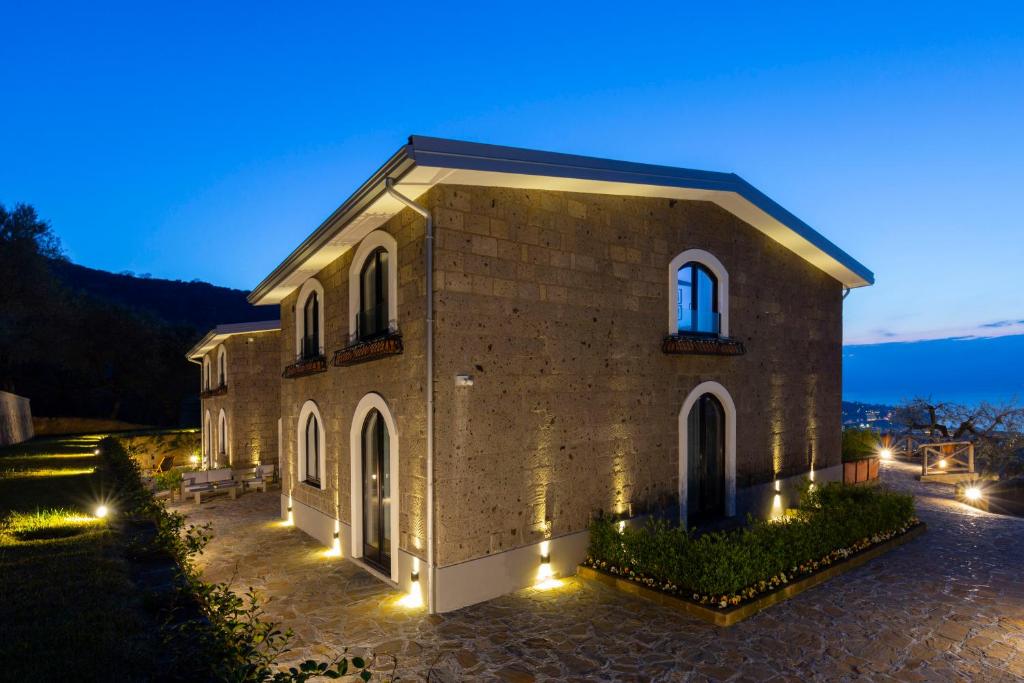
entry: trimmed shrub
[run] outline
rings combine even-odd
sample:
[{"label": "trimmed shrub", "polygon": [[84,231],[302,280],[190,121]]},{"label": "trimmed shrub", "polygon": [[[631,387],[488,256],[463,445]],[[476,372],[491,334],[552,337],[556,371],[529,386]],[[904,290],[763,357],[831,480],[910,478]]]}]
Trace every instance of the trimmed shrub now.
[{"label": "trimmed shrub", "polygon": [[892,492],[879,487],[850,487],[832,483],[818,487],[805,486],[801,494],[801,506],[795,515],[776,520],[751,520],[745,529],[699,535],[659,519],[650,520],[644,527],[619,530],[614,519],[601,515],[591,523],[587,566],[629,578],[647,586],[725,608],[789,582],[795,576],[811,573],[904,531],[916,522],[912,496]]},{"label": "trimmed shrub", "polygon": [[880,436],[875,430],[856,428],[847,428],[842,431],[841,453],[843,462],[856,461],[875,456],[878,451],[881,441]]}]

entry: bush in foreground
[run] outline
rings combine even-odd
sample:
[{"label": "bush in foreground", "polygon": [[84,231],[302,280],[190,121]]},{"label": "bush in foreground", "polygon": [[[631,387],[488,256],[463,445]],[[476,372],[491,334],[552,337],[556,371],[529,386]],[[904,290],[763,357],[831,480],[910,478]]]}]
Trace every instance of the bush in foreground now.
[{"label": "bush in foreground", "polygon": [[210,526],[187,525],[183,514],[168,511],[142,483],[138,464],[117,439],[107,438],[100,443],[104,466],[116,482],[118,515],[151,522],[155,528],[155,534],[145,551],[150,554],[164,553],[177,565],[177,587],[179,603],[167,623],[166,641],[170,650],[175,652],[180,668],[168,677],[183,680],[216,680],[243,683],[299,683],[316,678],[370,680],[373,675],[368,660],[341,654],[329,661],[306,660],[297,666],[283,669],[277,661],[289,651],[294,635],[267,618],[254,591],[250,589],[244,596],[236,594],[228,584],[204,582],[193,561],[210,539]]},{"label": "bush in foreground", "polygon": [[797,514],[776,520],[753,520],[742,530],[699,535],[656,518],[640,528],[626,528],[620,531],[614,519],[601,515],[591,523],[589,552],[585,564],[601,571],[619,575],[658,590],[722,608],[733,606],[779,587],[800,576],[810,574],[901,533],[916,523],[912,497],[877,487],[855,487],[832,483],[821,486],[805,486]]}]

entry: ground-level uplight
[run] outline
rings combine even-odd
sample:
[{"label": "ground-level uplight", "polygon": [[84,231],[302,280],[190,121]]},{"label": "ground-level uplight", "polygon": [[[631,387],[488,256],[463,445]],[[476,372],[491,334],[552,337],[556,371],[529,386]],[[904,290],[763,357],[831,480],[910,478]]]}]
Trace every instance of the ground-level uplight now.
[{"label": "ground-level uplight", "polygon": [[100,448],[96,448],[95,450],[94,448],[94,455],[100,455],[101,451],[101,449]]},{"label": "ground-level uplight", "polygon": [[972,486],[965,489],[964,495],[967,500],[974,501],[979,501],[982,497],[982,492],[980,488],[976,486]]},{"label": "ground-level uplight", "polygon": [[881,459],[888,460],[893,458],[893,451],[889,448],[885,447],[879,451],[879,455]]},{"label": "ground-level uplight", "polygon": [[555,577],[554,571],[551,565],[550,541],[543,541],[540,545],[540,565],[537,572],[536,581],[533,588],[542,590],[546,590],[558,587],[562,585],[561,581]]},{"label": "ground-level uplight", "polygon": [[109,513],[108,506],[101,504],[95,508],[94,515],[97,519],[102,519],[107,517]]},{"label": "ground-level uplight", "polygon": [[397,604],[403,607],[411,609],[419,608],[423,606],[423,600],[419,577],[420,559],[414,557],[412,569],[410,577],[411,583],[409,591],[397,601]]}]

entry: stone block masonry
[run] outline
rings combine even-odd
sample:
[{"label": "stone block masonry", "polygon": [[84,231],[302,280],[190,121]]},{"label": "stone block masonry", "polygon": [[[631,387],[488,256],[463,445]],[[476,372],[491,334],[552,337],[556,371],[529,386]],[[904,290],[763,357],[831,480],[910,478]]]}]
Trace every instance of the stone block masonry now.
[{"label": "stone block masonry", "polygon": [[[711,203],[476,187],[438,186],[428,196],[437,221],[436,278],[436,449],[439,565],[449,565],[580,531],[597,510],[620,512],[675,496],[678,483],[680,410],[689,392],[703,381],[714,380],[729,390],[737,409],[737,487],[742,489],[839,463],[841,343],[841,284],[785,247]],[[669,261],[691,247],[709,251],[722,261],[730,276],[730,334],[747,349],[743,356],[666,355],[661,348],[667,324]],[[451,378],[460,373],[474,374],[473,387],[457,387]]]}]

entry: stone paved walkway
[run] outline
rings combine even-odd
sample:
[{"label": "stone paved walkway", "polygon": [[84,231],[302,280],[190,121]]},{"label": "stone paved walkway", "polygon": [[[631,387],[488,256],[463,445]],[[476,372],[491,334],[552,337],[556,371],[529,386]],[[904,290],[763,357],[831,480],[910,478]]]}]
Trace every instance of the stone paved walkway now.
[{"label": "stone paved walkway", "polygon": [[200,507],[181,505],[194,522],[213,521],[216,536],[199,562],[208,580],[231,580],[238,590],[252,586],[265,596],[268,614],[296,630],[299,645],[294,658],[330,654],[345,646],[393,654],[402,680],[545,680],[770,681],[839,680],[908,681],[955,680],[998,681],[1024,680],[1024,519],[987,514],[954,501],[949,488],[914,481],[915,466],[897,462],[883,464],[883,477],[889,485],[916,494],[919,516],[929,524],[929,533],[883,557],[726,630],[575,578],[565,579],[562,587],[548,591],[525,590],[490,602],[434,617],[396,605],[399,595],[347,561],[324,557],[322,546],[297,530],[277,525],[278,494],[247,494],[238,500],[214,499]]}]

